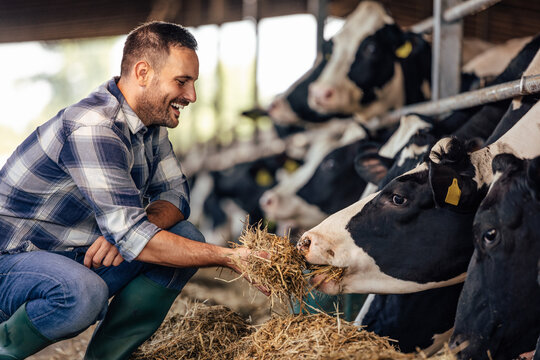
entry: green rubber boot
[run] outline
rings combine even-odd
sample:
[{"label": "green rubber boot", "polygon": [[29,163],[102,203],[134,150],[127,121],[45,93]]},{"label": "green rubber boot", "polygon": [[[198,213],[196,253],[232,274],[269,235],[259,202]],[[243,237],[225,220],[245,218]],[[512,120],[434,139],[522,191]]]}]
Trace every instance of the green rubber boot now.
[{"label": "green rubber boot", "polygon": [[106,316],[95,331],[86,351],[84,360],[111,360],[128,359],[133,352],[158,329],[180,291],[163,287],[144,276],[140,275],[132,281],[114,297],[109,306]]},{"label": "green rubber boot", "polygon": [[52,341],[43,336],[34,326],[31,322],[26,311],[26,304],[22,304],[8,320],[0,324],[0,360],[16,360],[23,359],[39,351],[52,343]]}]

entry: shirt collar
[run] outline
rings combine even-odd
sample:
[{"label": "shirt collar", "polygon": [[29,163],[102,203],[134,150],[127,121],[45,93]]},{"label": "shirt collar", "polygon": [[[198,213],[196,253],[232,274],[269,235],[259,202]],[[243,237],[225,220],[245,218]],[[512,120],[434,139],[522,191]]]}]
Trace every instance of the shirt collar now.
[{"label": "shirt collar", "polygon": [[118,87],[117,83],[120,78],[119,76],[114,76],[109,82],[107,86],[111,94],[116,97],[121,106],[122,110],[126,117],[126,121],[131,132],[133,135],[139,132],[144,135],[149,129],[144,125],[140,119],[129,105],[126,100],[124,96]]}]

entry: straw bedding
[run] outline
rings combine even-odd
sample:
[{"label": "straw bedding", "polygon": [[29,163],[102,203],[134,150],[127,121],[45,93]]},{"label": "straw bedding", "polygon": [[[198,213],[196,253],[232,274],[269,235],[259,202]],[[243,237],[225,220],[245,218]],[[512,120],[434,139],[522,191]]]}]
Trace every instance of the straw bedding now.
[{"label": "straw bedding", "polygon": [[[237,314],[223,306],[209,306],[199,303],[187,308],[185,316],[177,315],[168,317],[157,332],[132,355],[132,360],[149,359],[165,360],[172,359],[225,360],[234,359],[240,360],[255,359],[273,360],[278,359],[371,360],[394,359],[427,359],[423,354],[405,354],[398,351],[391,340],[360,329],[353,324],[342,319],[322,313],[311,315],[275,315],[267,322],[257,327],[252,326]],[[294,298],[301,303],[310,290],[307,280],[311,275],[323,273],[332,278],[339,278],[343,273],[343,269],[328,267],[309,267],[301,255],[291,243],[288,237],[280,237],[269,233],[259,225],[247,226],[236,246],[245,246],[254,251],[248,260],[232,259],[242,272],[243,276],[269,290],[271,294],[281,300]],[[449,360],[456,359],[447,348],[443,353],[428,359]]]}]

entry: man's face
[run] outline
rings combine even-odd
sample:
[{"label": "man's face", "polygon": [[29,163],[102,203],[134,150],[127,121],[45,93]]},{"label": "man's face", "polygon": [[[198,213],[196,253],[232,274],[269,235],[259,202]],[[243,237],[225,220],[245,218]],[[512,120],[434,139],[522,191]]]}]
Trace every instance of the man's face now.
[{"label": "man's face", "polygon": [[171,47],[169,55],[160,71],[154,72],[152,80],[138,100],[135,111],[141,120],[146,126],[153,125],[166,126],[170,128],[174,128],[178,125],[180,112],[188,104],[196,101],[196,93],[194,84],[199,75],[199,64],[196,52],[186,47]]}]

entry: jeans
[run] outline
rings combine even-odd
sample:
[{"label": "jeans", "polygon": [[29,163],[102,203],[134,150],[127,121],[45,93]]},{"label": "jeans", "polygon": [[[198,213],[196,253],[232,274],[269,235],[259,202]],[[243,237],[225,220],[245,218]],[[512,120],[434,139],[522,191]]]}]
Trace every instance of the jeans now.
[{"label": "jeans", "polygon": [[[87,247],[69,251],[56,252],[36,251],[5,255],[0,255],[0,323],[6,320],[22,305],[26,303],[26,310],[31,321],[40,333],[52,341],[75,336],[99,320],[103,319],[107,310],[108,300],[132,280],[142,274],[162,286],[180,291],[197,270],[196,268],[175,268],[136,261],[129,262],[125,261],[118,266],[101,267],[90,269],[82,265]],[[201,242],[205,242],[204,237],[194,225],[187,221],[181,221],[167,231]]]}]

